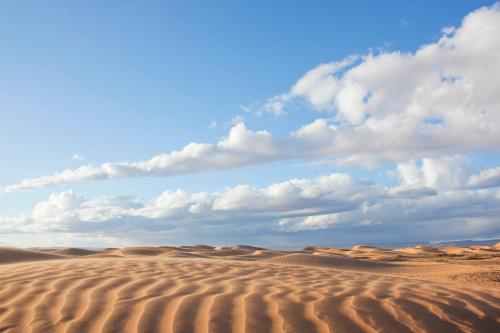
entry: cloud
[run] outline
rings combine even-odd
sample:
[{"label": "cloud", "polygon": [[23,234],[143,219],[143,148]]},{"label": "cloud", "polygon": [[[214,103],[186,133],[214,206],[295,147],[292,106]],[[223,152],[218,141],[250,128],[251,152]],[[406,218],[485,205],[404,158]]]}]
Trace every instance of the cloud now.
[{"label": "cloud", "polygon": [[[152,176],[163,177],[200,172],[222,170],[286,159],[329,159],[338,165],[357,165],[372,167],[381,162],[401,163],[413,159],[432,158],[442,155],[462,155],[478,150],[498,150],[500,139],[500,100],[498,96],[500,76],[491,74],[500,72],[500,4],[476,10],[465,17],[460,27],[446,27],[439,41],[420,47],[414,54],[396,51],[360,56],[354,55],[341,60],[319,65],[306,73],[286,92],[270,98],[264,108],[275,115],[284,115],[288,106],[303,100],[312,108],[327,115],[330,119],[318,119],[292,132],[287,138],[274,139],[269,131],[250,131],[240,118],[234,118],[228,136],[215,143],[189,143],[182,149],[155,156],[148,160],[136,162],[111,162],[96,166],[89,165],[23,181],[5,189],[10,192],[64,184],[71,182]],[[413,181],[432,187],[459,187],[463,176],[455,173],[445,161],[423,160],[422,170],[414,171],[408,165],[406,178],[411,181],[411,172],[415,172]],[[434,184],[439,173],[448,172],[442,170],[452,170],[447,178],[439,178],[442,184]]]},{"label": "cloud", "polygon": [[44,176],[37,178],[24,180],[19,184],[6,187],[5,192],[11,192],[20,191],[28,189],[40,188],[48,186],[52,186],[74,182],[90,180],[107,179],[110,177],[103,167],[99,168],[90,165],[86,165],[74,170],[67,169],[61,172],[48,176]]},{"label": "cloud", "polygon": [[233,117],[230,120],[225,123],[225,127],[230,127],[235,126],[241,123],[244,123],[245,121],[245,117],[241,115],[237,115]]},{"label": "cloud", "polygon": [[312,105],[316,108],[327,111],[335,111],[335,99],[331,96],[337,93],[341,87],[339,84],[339,73],[354,63],[359,59],[359,56],[353,55],[342,60],[325,64],[322,64],[306,73],[304,76],[297,81],[288,94],[290,96],[284,101],[288,101],[295,97],[303,97]]},{"label": "cloud", "polygon": [[465,164],[467,160],[464,156],[456,155],[454,156],[446,156],[438,158],[422,158],[420,168],[414,160],[398,164],[397,169],[403,184],[409,187],[415,187],[424,186],[430,188],[448,189],[453,188],[460,188],[464,186],[467,180],[467,172],[465,168]]},{"label": "cloud", "polygon": [[259,110],[255,113],[258,117],[265,113],[268,113],[276,117],[279,117],[287,114],[285,107],[286,103],[293,97],[289,94],[281,94],[283,95],[278,95],[268,99],[264,105],[262,109]]},{"label": "cloud", "polygon": [[497,168],[492,168],[471,176],[468,182],[468,186],[474,188],[483,188],[500,187],[500,167],[495,167]]},{"label": "cloud", "polygon": [[[366,203],[354,210],[343,212],[309,216],[302,218],[291,219],[283,230],[296,231],[329,229],[344,225],[348,225],[360,227],[370,227],[383,225],[387,233],[392,233],[393,240],[397,240],[396,236],[399,232],[401,242],[406,238],[412,238],[411,233],[414,228],[421,228],[432,229],[434,233],[453,237],[454,232],[453,228],[460,229],[461,237],[475,237],[482,233],[491,237],[496,237],[500,231],[500,213],[498,197],[492,191],[446,191],[441,193],[435,193],[431,195],[421,195],[416,198],[401,196],[396,199],[388,200],[377,200],[376,202]],[[416,230],[427,239],[431,238],[435,235]]]},{"label": "cloud", "polygon": [[148,160],[132,163],[127,162],[105,163],[100,166],[85,165],[73,170],[69,169],[47,176],[31,179],[25,179],[19,184],[7,187],[5,192],[12,192],[83,181],[142,177],[147,176],[153,176],[162,177],[197,172],[234,168],[255,163],[260,163],[278,158],[280,154],[268,131],[259,131],[253,132],[247,129],[244,123],[240,122],[230,129],[228,136],[221,139],[217,144],[195,143],[190,143],[180,150],[155,156]]},{"label": "cloud", "polygon": [[87,160],[86,159],[85,157],[79,154],[76,153],[72,155],[72,160],[83,161]]},{"label": "cloud", "polygon": [[[0,218],[0,233],[58,233],[95,236],[100,235],[110,238],[126,235],[127,239],[173,233],[196,233],[202,229],[218,235],[252,234],[257,230],[259,235],[270,234],[286,238],[305,231],[330,230],[347,237],[372,231],[373,237],[383,237],[401,241],[431,228],[436,235],[441,235],[450,230],[449,237],[464,236],[471,237],[500,232],[500,196],[497,191],[485,189],[472,189],[467,186],[435,189],[423,186],[418,182],[409,186],[403,177],[401,184],[391,187],[365,182],[343,173],[334,173],[314,178],[298,178],[258,188],[243,184],[213,192],[188,193],[184,190],[166,191],[150,202],[130,196],[87,198],[70,190],[53,194],[46,200],[35,205],[28,216]],[[415,162],[416,170],[423,173],[422,162]],[[436,177],[447,177],[443,172]],[[440,179],[433,184],[443,184]],[[384,231],[383,235],[373,234]]]},{"label": "cloud", "polygon": [[[246,185],[238,185],[219,192],[190,194],[181,189],[174,191],[166,191],[150,203],[144,203],[136,198],[127,196],[87,199],[71,190],[53,194],[46,200],[35,205],[29,217],[10,219],[11,223],[1,218],[1,225],[21,226],[20,231],[40,231],[53,230],[62,231],[75,230],[85,225],[89,228],[102,228],[102,223],[120,220],[125,226],[129,220],[160,220],[171,223],[201,220],[207,223],[230,221],[235,217],[243,215],[249,218],[272,220],[289,216],[301,216],[327,212],[348,210],[353,208],[372,193],[379,191],[377,187],[367,184],[359,183],[348,174],[332,174],[311,179],[294,179],[259,189]],[[147,229],[148,222],[141,222]]]},{"label": "cloud", "polygon": [[422,156],[440,150],[460,152],[481,148],[497,149],[500,138],[500,102],[496,88],[500,83],[500,78],[490,74],[500,72],[500,41],[497,37],[500,33],[500,5],[479,9],[466,16],[459,28],[447,27],[438,41],[421,47],[415,53],[387,52],[362,56],[351,56],[343,60],[319,65],[308,72],[296,82],[288,92],[270,98],[269,102],[275,110],[285,110],[288,105],[298,100],[305,100],[314,110],[330,113],[339,124],[331,133],[333,143],[330,154],[343,155],[347,159],[356,163],[372,157],[374,151],[383,157],[395,160],[414,155]]},{"label": "cloud", "polygon": [[58,230],[60,231],[71,230],[71,225],[78,222],[93,223],[97,223],[108,222],[114,219],[120,219],[129,215],[133,210],[141,206],[137,198],[128,196],[106,197],[102,197],[94,199],[87,199],[82,195],[69,190],[58,193],[51,194],[49,198],[36,204],[33,208],[30,217],[19,217],[6,220],[0,218],[0,225],[4,230],[12,228],[17,229],[22,232],[37,232],[51,230]]},{"label": "cloud", "polygon": [[217,128],[218,126],[218,125],[217,121],[213,120],[209,123],[208,127],[214,129],[212,128]]},{"label": "cloud", "polygon": [[468,165],[469,159],[463,156],[457,155],[452,156],[445,156],[438,158],[423,158],[418,163],[414,160],[409,161],[397,164],[398,175],[401,183],[400,189],[413,189],[418,188],[441,189],[483,189],[500,187],[500,167],[491,168],[474,173]]},{"label": "cloud", "polygon": [[283,94],[270,98],[263,104],[259,102],[254,102],[250,104],[244,105],[240,105],[240,109],[245,113],[249,113],[257,117],[261,117],[268,114],[276,118],[289,114],[285,109],[286,103],[293,97],[288,94]]}]

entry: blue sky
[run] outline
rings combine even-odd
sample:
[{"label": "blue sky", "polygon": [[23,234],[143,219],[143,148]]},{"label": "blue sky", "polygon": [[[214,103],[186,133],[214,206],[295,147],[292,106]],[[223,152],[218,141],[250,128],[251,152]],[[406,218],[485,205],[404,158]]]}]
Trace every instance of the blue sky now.
[{"label": "blue sky", "polygon": [[[80,245],[188,243],[230,243],[247,242],[262,245],[349,244],[500,236],[498,204],[499,128],[499,98],[482,86],[489,77],[480,68],[500,69],[494,55],[498,43],[477,39],[477,28],[486,29],[479,36],[495,35],[498,6],[489,1],[288,2],[284,1],[152,2],[42,2],[0,3],[0,151],[3,157],[0,167],[0,242],[13,245],[46,244],[68,241]],[[235,141],[199,159],[190,157],[178,167],[132,166],[125,173],[103,172],[102,164],[120,162],[132,164],[175,151],[193,142],[216,145],[233,131]],[[447,202],[447,198],[455,198],[441,209],[470,204],[482,207],[446,216],[429,216],[427,224],[407,216],[408,222],[397,223],[398,210],[403,214]],[[299,178],[313,183],[292,185],[299,198],[279,197],[291,205],[272,203],[269,186]],[[339,69],[312,75],[298,89],[298,82],[320,65],[340,62],[353,54],[359,58]],[[318,185],[314,178],[333,174],[351,177],[348,185]],[[69,180],[59,173],[65,169],[74,170],[87,165],[98,169],[98,181],[80,171]],[[452,86],[428,87],[425,83],[445,74],[459,78]],[[163,192],[182,189],[190,198],[158,201]],[[430,197],[403,197],[402,192],[432,190]],[[424,45],[435,45],[440,51],[429,50],[430,56],[417,55]],[[309,137],[290,134],[311,123]],[[322,188],[315,201],[305,195],[313,186]],[[55,174],[60,175],[41,185],[37,178]],[[436,117],[441,120],[426,129],[421,123]],[[376,129],[372,136],[364,136],[365,127]],[[390,202],[385,199],[390,193],[401,195]],[[19,186],[24,179],[35,180],[28,186]],[[387,134],[394,128],[402,131],[393,137]],[[379,205],[395,215],[380,213]],[[190,197],[203,192],[210,198]],[[356,105],[360,93],[365,106]],[[443,232],[429,233],[434,225]],[[443,28],[453,26],[457,30],[443,32]],[[469,25],[461,21],[472,14]],[[333,209],[344,199],[343,208]],[[247,184],[255,193],[241,188]],[[85,160],[72,159],[76,153]],[[479,40],[471,48],[469,40]]]}]

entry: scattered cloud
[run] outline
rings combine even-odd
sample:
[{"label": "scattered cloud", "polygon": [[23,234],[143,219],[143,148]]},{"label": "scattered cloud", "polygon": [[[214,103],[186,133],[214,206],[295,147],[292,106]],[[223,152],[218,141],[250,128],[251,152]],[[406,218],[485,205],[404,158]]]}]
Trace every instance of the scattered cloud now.
[{"label": "scattered cloud", "polygon": [[218,126],[218,122],[214,120],[213,120],[209,123],[208,127],[214,129],[212,128],[217,128]]}]

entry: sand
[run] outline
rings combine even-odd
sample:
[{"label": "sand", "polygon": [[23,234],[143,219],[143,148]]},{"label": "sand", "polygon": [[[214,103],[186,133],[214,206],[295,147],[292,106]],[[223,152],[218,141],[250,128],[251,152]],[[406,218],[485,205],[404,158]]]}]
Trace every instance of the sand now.
[{"label": "sand", "polygon": [[478,246],[467,248],[450,247],[439,249],[425,246],[392,250],[363,246],[346,249],[308,247],[301,251],[280,251],[240,245],[221,247],[197,245],[178,247],[148,247],[96,250],[72,249],[46,249],[28,250],[0,248],[0,332],[286,332],[500,332],[500,246]]}]

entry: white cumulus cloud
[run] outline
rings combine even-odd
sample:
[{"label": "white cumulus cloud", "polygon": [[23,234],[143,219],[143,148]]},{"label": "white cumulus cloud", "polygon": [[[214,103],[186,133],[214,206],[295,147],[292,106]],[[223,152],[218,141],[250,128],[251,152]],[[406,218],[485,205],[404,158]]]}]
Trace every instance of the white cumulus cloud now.
[{"label": "white cumulus cloud", "polygon": [[445,172],[441,172],[447,158],[430,163],[437,168],[429,172],[422,161],[410,161],[407,166],[398,168],[402,182],[392,187],[361,181],[346,173],[334,173],[313,178],[297,178],[260,188],[242,184],[213,192],[189,193],[182,189],[166,191],[150,202],[129,196],[88,198],[71,190],[53,194],[47,200],[37,203],[29,214],[25,216],[0,218],[0,232],[6,234],[48,232],[114,236],[122,233],[142,235],[153,232],[165,232],[174,228],[191,232],[197,228],[208,228],[222,234],[257,228],[269,233],[287,234],[296,232],[333,229],[348,233],[361,228],[368,230],[386,230],[393,238],[410,237],[415,228],[430,228],[437,233],[452,230],[458,235],[479,236],[489,232],[500,233],[500,199],[498,192],[488,188],[491,183],[483,182],[484,188],[471,188],[469,179],[489,179],[495,170],[486,170],[475,174],[463,176],[466,181],[457,182]]},{"label": "white cumulus cloud", "polygon": [[[404,53],[397,51],[366,55],[360,57],[352,56],[343,60],[320,65],[308,72],[286,93],[273,97],[269,101],[275,109],[282,110],[299,98],[308,102],[314,109],[331,113],[340,124],[332,130],[330,154],[338,156],[357,163],[376,154],[391,159],[400,159],[414,155],[420,157],[441,150],[460,152],[482,148],[498,149],[500,140],[500,100],[497,93],[500,82],[500,76],[491,73],[500,73],[500,5],[479,9],[466,16],[459,28],[447,27],[437,42],[423,46],[413,53]],[[318,136],[313,130],[309,136]],[[317,127],[324,132],[324,127]]]}]

